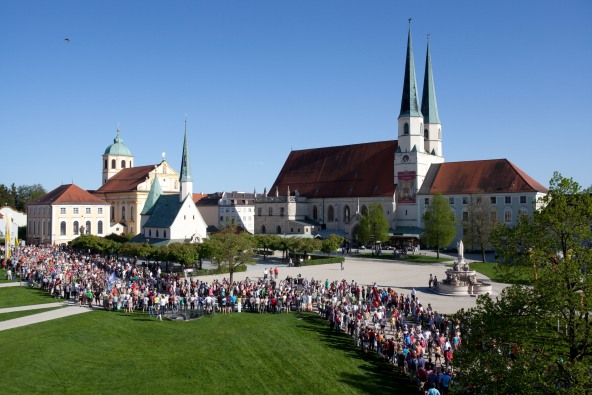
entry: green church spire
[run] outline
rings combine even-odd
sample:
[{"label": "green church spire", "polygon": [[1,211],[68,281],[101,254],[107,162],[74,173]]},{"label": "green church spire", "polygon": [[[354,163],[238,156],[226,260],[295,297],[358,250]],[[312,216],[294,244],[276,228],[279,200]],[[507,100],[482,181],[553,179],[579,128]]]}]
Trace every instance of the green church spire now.
[{"label": "green church spire", "polygon": [[421,111],[424,117],[424,124],[439,124],[441,123],[439,118],[434,83],[432,68],[431,55],[429,39],[429,33],[428,35],[428,39],[426,59],[425,70],[422,99]]},{"label": "green church spire", "polygon": [[411,34],[411,26],[410,28],[411,18],[409,20],[409,26],[407,50],[406,58],[404,82],[403,89],[400,114],[399,113],[399,118],[404,117],[421,117],[421,115],[417,92],[417,86],[414,61]]},{"label": "green church spire", "polygon": [[188,182],[192,181],[191,173],[191,169],[190,165],[188,148],[187,131],[187,121],[185,121],[185,131],[183,147],[181,166],[180,177],[180,182]]},{"label": "green church spire", "polygon": [[158,199],[163,193],[158,177],[155,177],[144,205],[141,215],[147,214],[152,208]]}]

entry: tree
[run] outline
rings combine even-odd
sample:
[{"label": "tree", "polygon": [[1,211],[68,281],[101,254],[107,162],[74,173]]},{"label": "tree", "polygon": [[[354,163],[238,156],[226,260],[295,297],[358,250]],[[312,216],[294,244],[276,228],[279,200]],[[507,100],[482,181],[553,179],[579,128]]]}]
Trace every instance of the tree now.
[{"label": "tree", "polygon": [[[465,337],[468,347],[462,347],[455,356],[461,373],[457,380],[461,386],[470,382],[490,393],[556,393],[562,391],[572,393],[587,393],[592,383],[589,372],[592,361],[592,323],[589,318],[592,307],[592,277],[590,273],[591,251],[592,198],[588,192],[582,191],[578,184],[555,173],[550,183],[549,193],[538,200],[532,220],[520,222],[517,230],[505,230],[507,248],[498,251],[504,259],[504,265],[515,265],[516,251],[526,248],[527,253],[521,255],[519,264],[528,264],[538,268],[538,278],[532,286],[515,285],[508,288],[494,301],[486,297],[480,297],[476,308],[462,313],[461,321],[466,325]],[[524,239],[522,233],[530,233],[532,237]],[[486,370],[489,374],[478,374]]]},{"label": "tree", "polygon": [[360,221],[358,229],[358,238],[361,243],[365,244],[369,242],[375,243],[381,241],[385,241],[389,239],[388,228],[388,223],[384,216],[382,206],[378,203],[374,203],[369,206],[367,215],[362,215]]},{"label": "tree", "polygon": [[322,240],[321,249],[321,251],[328,254],[329,255],[333,252],[335,252],[342,244],[344,240],[344,238],[339,236],[335,234],[331,234],[327,239]]},{"label": "tree", "polygon": [[269,251],[276,249],[276,248],[279,243],[279,236],[277,235],[263,234],[259,234],[254,236],[256,242],[257,248],[262,249],[264,253],[263,252],[264,261]]},{"label": "tree", "polygon": [[22,185],[17,188],[16,201],[16,209],[20,211],[25,211],[27,204],[37,200],[43,196],[47,193],[45,189],[42,185],[38,184],[32,185]]},{"label": "tree", "polygon": [[436,246],[437,254],[437,258],[439,258],[439,252],[441,247],[448,246],[453,240],[456,234],[454,216],[446,199],[440,194],[436,194],[432,200],[423,216],[425,229],[421,237],[423,242],[430,246]]},{"label": "tree", "polygon": [[256,246],[253,236],[247,232],[238,232],[236,225],[231,225],[218,232],[211,235],[209,241],[212,247],[212,254],[219,262],[220,268],[228,270],[230,277],[229,281],[232,285],[233,279],[233,274],[239,266],[247,264],[254,264],[254,249]]},{"label": "tree", "polygon": [[470,245],[472,249],[479,248],[482,256],[482,262],[485,262],[485,250],[490,244],[489,240],[491,235],[497,224],[497,212],[491,205],[487,198],[481,195],[473,196],[467,207],[468,211],[468,221],[466,225],[466,233],[464,233],[465,243]]}]

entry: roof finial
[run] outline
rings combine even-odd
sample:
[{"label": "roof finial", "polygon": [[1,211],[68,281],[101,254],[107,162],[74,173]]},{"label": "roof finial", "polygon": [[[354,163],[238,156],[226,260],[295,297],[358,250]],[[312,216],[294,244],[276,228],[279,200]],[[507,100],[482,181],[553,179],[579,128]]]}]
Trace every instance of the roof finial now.
[{"label": "roof finial", "polygon": [[429,43],[430,37],[430,33],[427,33],[427,39]]},{"label": "roof finial", "polygon": [[408,19],[409,26],[411,24],[412,18],[411,17],[409,18]]}]

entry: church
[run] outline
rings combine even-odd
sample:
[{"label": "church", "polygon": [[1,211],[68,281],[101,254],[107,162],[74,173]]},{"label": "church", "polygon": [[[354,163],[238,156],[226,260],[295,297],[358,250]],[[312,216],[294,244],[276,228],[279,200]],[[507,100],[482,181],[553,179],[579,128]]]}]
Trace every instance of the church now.
[{"label": "church", "polygon": [[291,151],[270,190],[255,198],[255,233],[270,233],[288,236],[325,237],[330,234],[339,234],[355,244],[360,216],[366,213],[370,204],[380,203],[394,241],[400,245],[417,245],[424,226],[422,217],[435,194],[440,193],[448,200],[457,224],[457,235],[453,243],[462,238],[467,224],[469,203],[474,199],[485,199],[491,204],[492,216],[509,225],[514,225],[520,215],[532,215],[534,204],[539,197],[547,193],[547,189],[506,159],[500,159],[446,163],[443,154],[443,132],[438,110],[429,41],[427,45],[421,104],[418,95],[411,32],[409,27],[401,104],[398,120],[398,139],[394,140]]}]

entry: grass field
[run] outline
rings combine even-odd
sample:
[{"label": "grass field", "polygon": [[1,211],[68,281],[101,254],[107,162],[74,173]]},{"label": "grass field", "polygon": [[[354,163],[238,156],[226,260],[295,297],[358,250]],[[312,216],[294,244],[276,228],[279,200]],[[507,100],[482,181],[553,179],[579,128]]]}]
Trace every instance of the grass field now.
[{"label": "grass field", "polygon": [[470,268],[488,277],[493,281],[514,284],[532,284],[532,278],[531,269],[522,267],[518,268],[512,268],[508,270],[502,270],[499,264],[487,262],[475,262],[470,264]]},{"label": "grass field", "polygon": [[2,313],[0,315],[0,321],[4,321],[13,319],[27,316],[44,312],[62,308],[63,307],[55,307],[51,308],[47,308],[31,310],[17,311],[16,312]]},{"label": "grass field", "polygon": [[[6,277],[6,269],[0,269],[0,283],[4,283],[17,281],[19,280],[7,280]],[[12,272],[12,275],[14,275],[14,272]]]},{"label": "grass field", "polygon": [[406,258],[396,258],[393,256],[392,251],[387,251],[380,255],[376,255],[372,256],[369,254],[363,253],[365,254],[353,255],[356,257],[361,257],[369,259],[392,260],[414,263],[426,263],[424,264],[436,263],[450,262],[454,261],[449,257],[443,258],[437,258],[433,256],[425,255],[418,255],[408,254]]},{"label": "grass field", "polygon": [[27,286],[17,287],[4,287],[0,288],[0,308],[12,307],[29,305],[49,303],[60,301],[59,299],[54,299],[48,296],[47,292],[39,289],[34,289]]},{"label": "grass field", "polygon": [[407,380],[396,374],[394,368],[371,354],[364,354],[354,347],[352,339],[344,335],[331,335],[325,322],[314,313],[274,315],[262,315],[247,313],[206,317],[190,322],[168,321],[158,322],[140,313],[131,316],[114,312],[96,311],[1,332],[2,354],[10,357],[10,363],[4,364],[0,375],[10,382],[11,393],[146,393],[285,394],[333,394],[378,393],[407,394],[412,391]]}]

